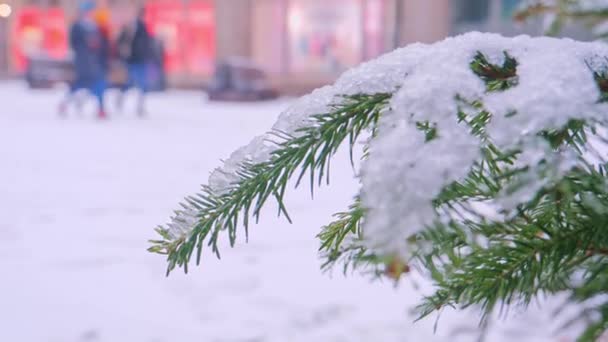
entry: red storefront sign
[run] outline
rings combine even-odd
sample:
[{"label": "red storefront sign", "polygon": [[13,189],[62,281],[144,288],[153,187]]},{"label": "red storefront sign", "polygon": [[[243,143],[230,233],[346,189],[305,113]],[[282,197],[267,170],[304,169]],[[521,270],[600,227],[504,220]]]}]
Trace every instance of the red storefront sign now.
[{"label": "red storefront sign", "polygon": [[192,1],[188,4],[186,24],[183,28],[183,46],[188,46],[186,56],[186,69],[190,72],[197,74],[209,74],[213,71],[215,56],[215,22],[214,9],[212,1]]},{"label": "red storefront sign", "polygon": [[25,7],[16,16],[14,32],[11,36],[11,53],[14,66],[17,71],[24,71],[26,67],[27,56],[34,53],[38,53],[41,47],[43,38],[43,34],[40,22],[40,10],[36,7]]},{"label": "red storefront sign", "polygon": [[[212,0],[192,0],[186,4],[180,1],[170,0],[151,0],[146,3],[146,22],[152,34],[163,41],[165,50],[165,68],[168,73],[185,73],[199,75],[207,75],[212,72],[216,54],[215,29],[215,11]],[[64,58],[68,55],[69,45],[68,21],[63,10],[57,7],[46,9],[36,6],[27,6],[20,9],[16,16],[11,38],[11,53],[15,70],[22,72],[26,70],[27,56],[47,56],[51,58]],[[119,31],[116,26],[112,31]]]},{"label": "red storefront sign", "polygon": [[145,19],[148,27],[152,34],[163,41],[165,52],[165,65],[166,71],[170,73],[180,71],[183,64],[180,48],[179,35],[179,26],[181,22],[182,15],[182,3],[168,0],[155,0],[146,2],[145,13]]},{"label": "red storefront sign", "polygon": [[67,19],[63,10],[59,8],[49,8],[44,15],[44,32],[43,49],[50,57],[57,58],[66,58],[69,49],[68,36],[68,30],[67,28],[68,24]]},{"label": "red storefront sign", "polygon": [[30,56],[47,56],[53,58],[65,58],[68,53],[68,41],[67,22],[64,11],[60,8],[51,8],[44,10],[35,6],[29,6],[21,9],[17,14],[11,37],[11,52],[14,68],[18,71],[23,72],[27,65],[27,58]]},{"label": "red storefront sign", "polygon": [[208,0],[191,1],[187,4],[169,0],[154,0],[146,2],[146,21],[150,31],[164,42],[165,54],[165,69],[170,73],[211,74],[215,57],[215,15],[212,1]]}]

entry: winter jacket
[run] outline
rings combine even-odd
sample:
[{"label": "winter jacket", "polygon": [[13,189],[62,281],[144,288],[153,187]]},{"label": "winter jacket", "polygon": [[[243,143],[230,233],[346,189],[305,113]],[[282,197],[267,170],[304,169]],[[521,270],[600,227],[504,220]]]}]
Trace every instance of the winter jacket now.
[{"label": "winter jacket", "polygon": [[154,59],[154,41],[145,24],[140,18],[135,23],[134,28],[128,28],[122,31],[119,37],[117,45],[118,45],[121,57],[129,64],[142,64]]},{"label": "winter jacket", "polygon": [[79,20],[74,23],[70,30],[70,45],[74,55],[74,66],[77,79],[84,81],[96,81],[104,78],[108,69],[109,59],[109,42],[101,32],[94,22],[85,20]]}]

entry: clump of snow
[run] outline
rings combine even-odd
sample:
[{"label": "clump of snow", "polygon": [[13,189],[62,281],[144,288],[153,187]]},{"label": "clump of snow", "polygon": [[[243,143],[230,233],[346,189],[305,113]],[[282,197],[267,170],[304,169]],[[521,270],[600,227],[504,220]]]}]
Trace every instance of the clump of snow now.
[{"label": "clump of snow", "polygon": [[334,91],[342,95],[385,93],[392,93],[403,84],[403,81],[417,61],[428,57],[430,52],[427,44],[416,43],[403,48],[397,49],[393,51],[345,72],[332,87]]},{"label": "clump of snow", "polygon": [[220,195],[227,193],[240,179],[237,173],[241,169],[244,162],[248,162],[254,164],[263,162],[269,159],[272,152],[277,147],[269,139],[268,135],[263,135],[255,138],[247,145],[240,148],[233,152],[229,158],[224,162],[224,166],[213,171],[209,178],[208,186],[217,194]]},{"label": "clump of snow", "polygon": [[178,239],[191,231],[196,224],[198,220],[197,211],[190,207],[184,205],[184,209],[175,211],[175,215],[167,226],[166,233],[173,239]]},{"label": "clump of snow", "polygon": [[336,93],[332,86],[326,86],[321,88],[316,89],[312,93],[302,97],[281,114],[279,118],[273,127],[273,130],[279,131],[291,135],[297,135],[297,131],[301,128],[308,126],[310,123],[310,116],[317,114],[325,113],[330,109],[330,105],[334,102]]},{"label": "clump of snow", "polygon": [[[522,177],[528,191],[512,191],[497,200],[493,205],[506,210],[531,198],[544,184],[537,168],[542,163],[547,169],[542,172],[558,178],[570,169],[577,159],[566,151],[550,157],[546,147],[534,141],[538,131],[562,127],[571,119],[601,119],[608,106],[598,103],[600,96],[591,68],[602,65],[608,55],[608,47],[598,43],[581,43],[566,39],[518,37],[508,38],[493,34],[470,33],[430,45],[416,44],[400,49],[346,72],[334,85],[321,88],[302,98],[281,115],[273,130],[296,137],[302,128],[317,124],[311,120],[311,115],[328,113],[346,95],[357,94],[394,93],[389,108],[380,119],[378,136],[371,140],[370,153],[361,170],[362,204],[367,210],[364,226],[364,235],[369,246],[381,253],[391,254],[407,252],[406,238],[441,219],[437,214],[432,202],[445,186],[466,176],[475,162],[479,160],[484,142],[471,134],[468,125],[458,122],[458,98],[481,102],[494,116],[486,131],[494,143],[504,150],[523,149],[518,162],[531,171]],[[236,171],[246,162],[258,163],[268,160],[278,145],[268,143],[269,135],[259,137],[233,154],[209,179],[210,189],[219,194],[226,194],[240,179]],[[492,63],[502,65],[506,53],[518,61],[518,84],[506,91],[488,92],[484,83],[470,68],[470,63],[479,51]],[[436,127],[438,136],[433,141],[425,141],[425,134],[415,126],[421,122],[428,122]],[[181,234],[186,229],[179,225]]]},{"label": "clump of snow", "polygon": [[[465,177],[475,162],[481,158],[480,151],[483,144],[469,133],[466,124],[458,123],[456,97],[480,101],[495,116],[487,128],[488,136],[501,148],[507,150],[522,149],[518,163],[531,169],[518,180],[521,187],[497,199],[495,205],[501,209],[508,210],[529,200],[549,181],[560,177],[574,166],[575,156],[565,151],[554,156],[548,146],[540,144],[535,138],[540,131],[562,127],[571,119],[599,119],[608,107],[598,103],[600,94],[586,60],[608,55],[608,48],[601,44],[576,42],[551,38],[532,38],[525,36],[507,38],[490,34],[471,33],[428,46],[429,56],[416,63],[391,102],[392,111],[383,116],[377,138],[372,141],[369,157],[362,169],[362,204],[368,210],[364,225],[364,233],[370,247],[387,254],[402,254],[408,251],[407,238],[441,219],[435,211],[432,201],[448,185]],[[488,56],[489,61],[500,65],[504,50],[518,61],[518,85],[501,92],[487,92],[482,82],[470,69],[470,62],[478,51]],[[435,123],[439,137],[431,142],[425,142],[423,133],[416,129],[416,122]],[[537,168],[544,164],[542,178]]]},{"label": "clump of snow", "polygon": [[[410,74],[403,79],[403,84],[391,101],[392,112],[384,114],[378,136],[371,144],[370,156],[362,170],[363,204],[368,210],[364,227],[365,236],[373,248],[379,246],[392,252],[404,251],[403,244],[411,233],[433,223],[436,217],[431,202],[447,182],[464,177],[468,172],[471,165],[479,156],[479,140],[470,134],[467,126],[458,124],[456,94],[473,99],[486,90],[482,80],[471,72],[469,65],[478,50],[474,47],[483,41],[493,44],[492,39],[483,39],[479,36],[467,35],[427,47],[428,55],[412,62]],[[429,122],[436,126],[439,138],[429,142],[425,142],[425,135],[416,128],[416,122]],[[489,59],[497,61],[504,57],[502,47],[498,44],[488,54]],[[440,153],[446,150],[457,151],[456,153]]]},{"label": "clump of snow", "polygon": [[[519,63],[517,70],[520,84],[504,92],[488,94],[483,100],[485,107],[496,116],[489,127],[489,133],[500,147],[512,143],[512,137],[522,134],[536,134],[539,130],[563,127],[573,116],[579,113],[587,118],[602,117],[606,107],[598,105],[600,94],[588,64],[596,60],[598,56],[606,56],[606,47],[602,44],[580,43],[565,39],[517,37],[505,46]],[[515,110],[517,114],[507,115]]]},{"label": "clump of snow", "polygon": [[558,153],[554,153],[547,141],[538,137],[532,137],[521,142],[519,148],[522,152],[518,156],[516,161],[514,167],[525,172],[518,174],[508,187],[503,190],[501,196],[495,199],[495,203],[500,210],[507,213],[514,214],[518,205],[533,198],[546,186],[561,179],[564,175],[577,165],[578,156],[572,150],[566,149]]}]

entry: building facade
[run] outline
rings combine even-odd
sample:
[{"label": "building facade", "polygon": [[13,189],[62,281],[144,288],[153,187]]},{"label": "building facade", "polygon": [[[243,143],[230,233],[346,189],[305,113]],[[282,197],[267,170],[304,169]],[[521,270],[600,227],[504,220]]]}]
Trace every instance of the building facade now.
[{"label": "building facade", "polygon": [[[166,52],[166,69],[174,84],[199,84],[209,77],[217,60],[237,56],[250,59],[265,69],[276,86],[287,92],[302,92],[332,81],[344,70],[398,47],[414,42],[434,42],[450,35],[473,29],[513,33],[510,17],[519,0],[237,0],[99,0],[100,4],[108,8],[112,27],[116,31],[136,14],[136,9],[143,6],[146,10],[146,20],[152,32],[164,41]],[[7,61],[0,66],[6,72],[22,72],[27,54],[41,53],[59,57],[67,54],[67,27],[75,11],[78,0],[0,0],[12,6],[12,15],[1,22],[5,27],[6,47],[0,53]]]},{"label": "building facade", "polygon": [[221,0],[216,3],[218,34],[218,58],[236,55],[246,56],[267,70],[280,89],[290,92],[301,92],[332,81],[344,70],[412,41],[432,42],[448,35],[450,26],[449,0],[420,1],[400,0]]}]

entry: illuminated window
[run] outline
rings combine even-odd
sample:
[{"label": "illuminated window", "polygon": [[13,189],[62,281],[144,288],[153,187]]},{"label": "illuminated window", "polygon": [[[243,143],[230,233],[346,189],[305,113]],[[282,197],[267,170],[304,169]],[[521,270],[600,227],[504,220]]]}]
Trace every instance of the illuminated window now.
[{"label": "illuminated window", "polygon": [[290,1],[288,10],[287,21],[289,49],[290,70],[296,72],[307,72],[338,73],[361,62],[363,49],[363,28],[361,3],[347,0],[309,0],[305,1]]}]

